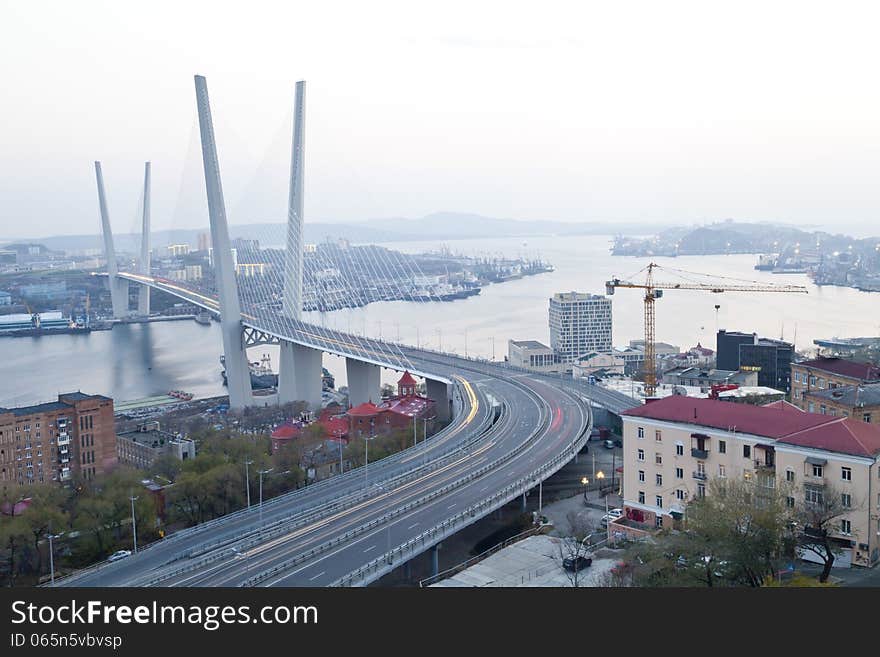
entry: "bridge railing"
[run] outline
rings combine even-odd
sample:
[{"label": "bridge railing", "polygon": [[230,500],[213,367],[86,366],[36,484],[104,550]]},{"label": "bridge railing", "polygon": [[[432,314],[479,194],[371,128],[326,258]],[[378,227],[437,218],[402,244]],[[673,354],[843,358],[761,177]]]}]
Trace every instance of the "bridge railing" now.
[{"label": "bridge railing", "polygon": [[[354,529],[345,534],[261,572],[245,581],[241,586],[254,586],[307,560],[355,536],[394,519],[395,517],[482,476],[515,457],[550,420],[547,415],[534,432],[514,449],[475,471],[468,474],[440,489],[422,497],[381,517]],[[369,564],[380,563],[384,558],[390,567],[394,562],[394,555],[417,546],[419,551],[426,549],[425,538],[429,535],[433,537],[451,522],[455,532],[463,525],[456,523],[457,519],[468,518],[467,525],[476,519],[477,510],[482,508],[488,501],[471,506],[465,511],[421,534],[417,537],[379,557]],[[579,430],[578,437],[565,452],[559,454],[543,468],[559,463],[553,472],[561,467],[582,447],[588,437],[588,429],[592,423],[591,413],[587,408],[587,418]],[[480,510],[480,517],[503,505],[520,494],[515,492],[502,502],[487,510]],[[511,490],[509,486],[487,499],[492,502]],[[535,481],[520,492],[533,488],[539,482]],[[560,461],[576,445],[576,450],[572,452],[570,457]],[[340,580],[333,585],[348,585]],[[518,484],[528,479],[524,477]],[[534,472],[541,472],[542,467]]]},{"label": "bridge railing", "polygon": [[[554,473],[575,456],[588,439],[588,431],[584,430],[568,448],[528,475],[521,478],[480,502],[427,530],[418,536],[376,558],[367,564],[333,582],[330,586],[363,586],[394,569],[395,558],[402,562],[426,550],[475,520],[478,513],[481,518],[526,492]],[[587,428],[592,425],[589,421]]]}]

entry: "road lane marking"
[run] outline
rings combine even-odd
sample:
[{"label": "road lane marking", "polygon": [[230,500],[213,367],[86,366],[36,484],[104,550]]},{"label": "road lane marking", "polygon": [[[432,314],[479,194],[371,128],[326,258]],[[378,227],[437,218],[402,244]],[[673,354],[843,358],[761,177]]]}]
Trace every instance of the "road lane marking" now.
[{"label": "road lane marking", "polygon": [[418,522],[414,523],[408,527],[407,528],[408,530],[414,528],[420,524],[421,523]]},{"label": "road lane marking", "polygon": [[374,544],[362,551],[365,553],[368,552],[376,547],[376,545]]},{"label": "road lane marking", "polygon": [[326,571],[322,571],[322,572],[310,578],[310,581],[313,581],[318,578],[325,574]]}]

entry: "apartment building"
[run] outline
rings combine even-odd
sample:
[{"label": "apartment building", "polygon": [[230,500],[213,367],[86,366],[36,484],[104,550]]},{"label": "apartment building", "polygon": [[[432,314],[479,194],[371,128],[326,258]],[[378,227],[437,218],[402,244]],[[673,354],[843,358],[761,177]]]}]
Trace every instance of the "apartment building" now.
[{"label": "apartment building", "polygon": [[880,383],[880,368],[870,363],[854,361],[838,358],[821,358],[791,364],[791,399],[794,404],[803,410],[809,410],[808,393],[815,392],[846,386],[854,386],[872,383]]},{"label": "apartment building", "polygon": [[113,400],[107,397],[76,392],[59,395],[57,401],[15,408],[0,408],[0,487],[56,482],[65,483],[75,478],[91,479],[112,469],[117,464],[113,406]]},{"label": "apartment building", "polygon": [[610,353],[612,349],[612,310],[611,299],[605,296],[573,292],[557,293],[549,299],[549,322],[551,347],[561,361],[567,363],[573,362],[582,355],[590,353]]},{"label": "apartment building", "polygon": [[804,400],[808,411],[832,416],[851,417],[864,422],[880,424],[880,383],[850,386],[838,386],[834,388],[823,390],[816,389],[806,393]]},{"label": "apartment building", "polygon": [[553,350],[543,343],[533,340],[516,341],[508,340],[508,360],[512,366],[543,372],[554,372],[558,370],[557,359]]},{"label": "apartment building", "polygon": [[[783,400],[763,407],[672,395],[623,412],[624,471],[623,478],[624,516],[610,525],[610,531],[637,536],[662,528],[675,527],[689,501],[706,495],[711,478],[744,478],[753,480],[757,487],[775,488],[778,482],[786,482],[803,501],[816,500],[828,491],[839,494],[852,511],[838,519],[833,538],[843,551],[839,562],[871,567],[880,559],[880,427],[848,418],[804,412]],[[791,506],[798,501],[791,496]]]}]

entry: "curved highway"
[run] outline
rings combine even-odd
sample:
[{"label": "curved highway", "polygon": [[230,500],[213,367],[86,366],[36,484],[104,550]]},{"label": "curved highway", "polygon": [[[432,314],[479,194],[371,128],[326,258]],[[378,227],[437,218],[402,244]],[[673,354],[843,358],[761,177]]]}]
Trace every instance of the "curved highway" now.
[{"label": "curved highway", "polygon": [[[449,426],[424,443],[369,466],[365,475],[363,467],[264,503],[261,517],[255,507],[176,533],[133,556],[112,564],[104,564],[57,582],[62,586],[295,586],[362,585],[372,581],[447,536],[529,490],[570,460],[588,437],[591,420],[588,394],[592,392],[555,378],[521,372],[497,364],[400,346],[401,351],[417,370],[454,383],[455,418]],[[292,323],[278,337],[336,353],[380,359],[387,350],[386,343]],[[243,315],[243,323],[257,327],[268,325],[255,316]],[[212,309],[209,297],[201,297],[199,305]],[[168,290],[190,301],[188,295]],[[165,286],[153,278],[151,284]]]}]

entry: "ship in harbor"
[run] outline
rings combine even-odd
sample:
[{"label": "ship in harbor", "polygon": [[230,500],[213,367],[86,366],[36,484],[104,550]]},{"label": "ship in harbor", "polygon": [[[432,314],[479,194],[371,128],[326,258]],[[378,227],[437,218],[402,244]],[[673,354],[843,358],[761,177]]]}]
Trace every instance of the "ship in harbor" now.
[{"label": "ship in harbor", "polygon": [[[261,390],[272,388],[276,388],[278,384],[278,375],[272,372],[269,355],[264,353],[261,361],[253,362],[248,362],[251,380],[251,385],[253,389]],[[225,355],[220,355],[220,361],[223,368],[221,373],[223,378],[223,384],[227,386],[227,378],[225,366]]]}]

